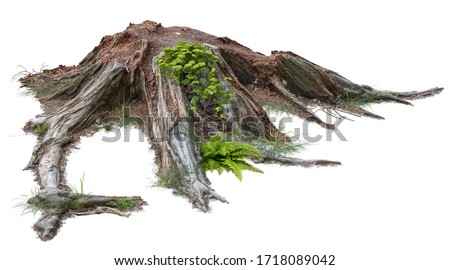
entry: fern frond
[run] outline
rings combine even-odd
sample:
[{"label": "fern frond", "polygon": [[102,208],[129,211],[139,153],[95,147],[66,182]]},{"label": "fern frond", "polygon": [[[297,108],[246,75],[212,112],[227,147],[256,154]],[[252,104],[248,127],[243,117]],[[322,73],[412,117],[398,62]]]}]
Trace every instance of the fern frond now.
[{"label": "fern frond", "polygon": [[208,142],[199,143],[203,169],[206,171],[213,171],[217,170],[220,175],[224,171],[231,172],[242,182],[242,171],[247,170],[259,173],[263,173],[261,170],[248,163],[243,159],[248,158],[261,158],[263,155],[255,146],[245,143],[225,141],[221,136],[217,135],[210,138]]},{"label": "fern frond", "polygon": [[265,173],[262,170],[245,161],[246,160],[241,160],[243,161],[236,161],[236,163],[243,169],[241,170],[246,170],[251,171],[257,173]]},{"label": "fern frond", "polygon": [[233,160],[229,159],[225,159],[223,162],[224,165],[229,168],[232,173],[241,181],[242,181],[242,171],[243,169],[241,165],[240,167],[240,164]]}]

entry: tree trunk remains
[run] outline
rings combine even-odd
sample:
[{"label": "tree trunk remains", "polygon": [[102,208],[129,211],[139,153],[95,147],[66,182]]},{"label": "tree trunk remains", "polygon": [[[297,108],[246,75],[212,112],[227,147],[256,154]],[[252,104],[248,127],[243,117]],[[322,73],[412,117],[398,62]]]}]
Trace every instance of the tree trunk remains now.
[{"label": "tree trunk remains", "polygon": [[[269,57],[255,52],[226,37],[220,38],[186,27],[173,27],[165,28],[154,22],[146,21],[141,24],[131,24],[125,31],[106,37],[76,66],[60,66],[54,69],[28,75],[20,79],[23,87],[28,87],[43,105],[45,112],[26,123],[25,130],[33,132],[38,127],[42,128],[27,168],[33,170],[41,188],[38,194],[28,201],[29,205],[42,206],[46,209],[34,226],[41,240],[50,240],[56,235],[64,219],[70,216],[109,213],[127,216],[129,211],[140,210],[146,203],[139,197],[112,197],[78,194],[69,189],[64,177],[68,149],[85,133],[115,113],[118,109],[131,103],[131,112],[137,116],[151,121],[137,121],[155,150],[159,178],[170,177],[174,178],[168,187],[187,198],[195,208],[205,212],[210,210],[209,200],[214,199],[223,202],[228,201],[214,191],[201,165],[198,142],[207,139],[214,133],[249,133],[257,137],[289,141],[288,137],[271,123],[262,106],[269,96],[277,96],[282,103],[289,104],[298,116],[328,129],[335,129],[334,125],[323,120],[314,113],[314,109],[331,110],[340,116],[340,112],[381,119],[381,117],[358,106],[350,106],[348,101],[393,102],[410,105],[409,100],[429,97],[441,92],[443,88],[434,88],[420,92],[398,92],[382,91],[354,83],[335,72],[319,66],[291,52],[274,51]],[[174,46],[180,41],[203,44],[219,57],[218,65],[220,82],[227,90],[235,92],[232,101],[225,109],[226,123],[204,112],[192,112],[184,90],[164,75],[156,76],[159,72],[155,60],[165,48]],[[304,160],[281,156],[266,156],[256,162],[306,166],[340,165],[340,162],[323,160]],[[120,210],[116,203],[121,200],[131,205],[126,211]]]}]

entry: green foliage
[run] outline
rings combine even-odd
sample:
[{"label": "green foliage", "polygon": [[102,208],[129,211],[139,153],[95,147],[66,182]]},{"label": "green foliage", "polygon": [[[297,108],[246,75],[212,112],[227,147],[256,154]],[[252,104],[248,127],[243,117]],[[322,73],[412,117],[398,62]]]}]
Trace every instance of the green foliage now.
[{"label": "green foliage", "polygon": [[84,195],[85,194],[84,191],[84,180],[85,174],[84,172],[82,176],[79,180],[80,184],[80,188],[79,191],[76,185],[70,185],[69,183],[70,188],[74,194],[80,195]]},{"label": "green foliage", "polygon": [[116,125],[114,123],[108,122],[107,123],[103,123],[102,126],[102,128],[107,132],[111,132],[115,127],[116,129]]},{"label": "green foliage", "polygon": [[172,189],[174,194],[177,195],[182,196],[186,196],[186,194],[182,187],[182,181],[181,183],[182,178],[186,173],[187,175],[187,170],[183,169],[184,170],[180,170],[177,168],[167,168],[169,169],[164,169],[158,172],[155,172],[156,175],[158,175],[158,181],[152,186],[170,189]]},{"label": "green foliage", "polygon": [[48,130],[50,126],[49,125],[48,123],[43,123],[41,124],[37,124],[33,126],[33,129],[36,134],[40,136],[45,134]]},{"label": "green foliage", "polygon": [[[276,137],[268,138],[260,137],[255,140],[251,140],[250,144],[254,146],[264,154],[264,155],[272,157],[283,156],[287,156],[295,154],[300,151],[305,149],[305,143],[293,142],[287,141],[283,138]],[[288,137],[289,132],[285,132],[285,121],[280,121],[278,126],[278,130],[285,133]]]},{"label": "green foliage", "polygon": [[374,103],[376,100],[376,94],[364,93],[363,95],[353,96],[347,95],[341,99],[344,99],[342,100],[344,104],[344,105],[350,108],[357,108],[370,107],[370,104]]},{"label": "green foliage", "polygon": [[28,203],[26,203],[21,205],[23,208],[22,215],[29,214],[27,213],[31,213],[34,215],[39,212],[42,213],[51,209],[53,209],[59,207],[59,204],[55,203],[51,203],[44,201],[40,201],[32,204]]},{"label": "green foliage", "polygon": [[[288,141],[284,138],[281,138],[273,136],[256,136],[252,133],[247,131],[243,131],[242,133],[234,133],[233,135],[236,140],[244,141],[255,147],[265,156],[273,157],[286,156],[292,155],[304,150],[308,143],[304,142],[292,142]],[[279,121],[278,128],[279,131],[285,133],[286,136],[294,136],[290,131],[285,132],[285,121]]]},{"label": "green foliage", "polygon": [[30,93],[31,94],[36,97],[48,95],[53,94],[57,89],[56,87],[52,85],[47,85],[43,86],[35,85],[37,86],[29,87]]},{"label": "green foliage", "polygon": [[[38,196],[39,192],[39,188],[36,188],[31,190],[30,195],[22,195],[20,199],[16,199],[20,202],[14,205],[15,208],[21,208],[23,209],[21,215],[23,215],[31,213],[34,215],[38,213],[39,212],[44,212],[51,209],[56,208],[59,206],[57,203],[50,203],[39,198]],[[32,201],[32,203],[29,202]]]},{"label": "green foliage", "polygon": [[261,152],[253,146],[245,143],[225,141],[219,134],[210,138],[208,142],[199,143],[202,160],[202,166],[205,171],[218,171],[219,175],[224,171],[231,172],[242,182],[242,171],[247,170],[260,173],[263,173],[263,171],[246,162],[244,158],[261,158],[262,156]]},{"label": "green foliage", "polygon": [[127,200],[126,196],[121,198],[118,198],[113,201],[111,201],[107,204],[110,206],[117,209],[122,212],[127,211],[136,206],[140,204],[140,201],[136,199],[132,200]]},{"label": "green foliage", "polygon": [[76,185],[70,185],[69,183],[69,186],[74,195],[72,202],[71,202],[75,208],[76,209],[79,211],[85,210],[85,198],[86,198],[85,194],[84,185],[84,180],[85,174],[84,172],[82,176],[79,180],[80,184],[80,188],[78,189]]},{"label": "green foliage", "polygon": [[49,70],[45,70],[46,65],[42,64],[41,68],[38,70],[33,69],[30,71],[21,65],[17,66],[23,69],[12,77],[11,81],[15,81],[17,80],[22,83],[22,87],[24,86],[27,88],[19,94],[26,96],[31,96],[37,98],[42,98],[47,97],[53,94],[63,87],[59,84],[60,80],[49,80],[49,77],[44,74]]},{"label": "green foliage", "polygon": [[282,156],[287,156],[292,155],[300,151],[305,149],[304,145],[299,143],[286,142],[286,141],[280,139],[276,139],[271,141],[264,138],[260,138],[249,143],[254,146],[264,154],[264,155],[273,157]]},{"label": "green foliage", "polygon": [[[190,102],[193,110],[196,110],[199,102],[204,101],[213,102],[216,106],[215,110],[222,118],[226,118],[223,112],[222,105],[230,103],[233,93],[225,88],[219,81],[217,73],[217,63],[218,57],[208,50],[202,45],[193,43],[180,42],[173,48],[166,48],[161,57],[157,59],[158,66],[161,72],[173,78],[176,84],[181,85],[189,89]],[[223,78],[226,80],[229,78]]]},{"label": "green foliage", "polygon": [[84,199],[80,197],[81,198],[76,198],[73,203],[74,206],[77,211],[82,211],[86,209]]},{"label": "green foliage", "polygon": [[42,97],[46,97],[54,93],[58,90],[57,86],[51,83],[47,82],[43,82],[35,83],[32,81],[27,85],[27,89],[21,92],[21,95],[26,96],[31,96],[37,98]]}]

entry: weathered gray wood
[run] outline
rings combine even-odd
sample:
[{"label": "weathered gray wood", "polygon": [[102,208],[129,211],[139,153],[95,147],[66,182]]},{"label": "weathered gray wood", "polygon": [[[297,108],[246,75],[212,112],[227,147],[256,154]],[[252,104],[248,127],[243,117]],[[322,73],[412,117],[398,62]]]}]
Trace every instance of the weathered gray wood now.
[{"label": "weathered gray wood", "polygon": [[[131,211],[137,211],[142,210],[142,206],[146,205],[146,202],[140,197],[101,196],[88,194],[79,194],[63,189],[53,188],[47,187],[28,200],[27,203],[34,207],[41,208],[43,212],[41,218],[37,221],[33,227],[41,240],[45,241],[53,239],[57,234],[65,219],[74,215],[80,216],[106,213],[120,215],[118,216],[129,217]],[[116,203],[126,201],[131,207],[125,211],[122,211],[116,207]]]},{"label": "weathered gray wood", "polygon": [[276,163],[281,165],[290,166],[300,166],[304,167],[321,166],[335,166],[342,165],[340,161],[320,160],[322,159],[307,160],[289,157],[281,156],[266,156],[261,159],[261,160],[256,162],[263,163]]},{"label": "weathered gray wood", "polygon": [[33,151],[33,154],[27,168],[38,167],[37,171],[39,177],[40,183],[44,189],[51,189],[58,188],[60,184],[60,164],[64,147],[73,141],[69,134],[78,132],[94,123],[96,113],[108,104],[112,91],[116,90],[121,80],[125,70],[124,66],[116,62],[107,63],[97,74],[91,78],[92,83],[85,86],[75,98],[71,100],[55,114],[39,120],[40,123],[46,123],[49,127],[41,142],[40,141]]},{"label": "weathered gray wood", "polygon": [[[180,183],[179,187],[195,207],[200,210],[206,212],[210,210],[209,205],[209,200],[213,198],[222,202],[227,202],[227,200],[218,194],[212,189],[204,171],[201,166],[200,155],[197,143],[199,139],[194,135],[192,118],[188,110],[188,102],[180,86],[174,84],[173,80],[162,75],[157,77],[156,85],[158,90],[157,115],[157,119],[153,124],[152,130],[155,138],[158,138],[158,145],[160,157],[159,173],[176,170]],[[155,59],[153,62],[154,74],[159,73]]]},{"label": "weathered gray wood", "polygon": [[[79,79],[75,80],[77,85],[61,89],[61,96],[74,96],[58,111],[51,115],[39,116],[31,120],[27,125],[32,126],[45,123],[49,126],[45,134],[34,148],[31,159],[26,168],[36,170],[38,182],[42,188],[39,193],[27,202],[32,205],[51,205],[49,209],[43,212],[42,216],[36,223],[34,228],[42,240],[50,240],[56,235],[65,218],[73,214],[82,215],[104,213],[111,213],[125,216],[129,215],[113,208],[108,204],[123,197],[111,197],[74,194],[67,189],[61,179],[65,172],[60,163],[65,159],[64,152],[65,148],[76,140],[73,135],[92,125],[96,119],[96,115],[109,105],[111,98],[120,86],[126,74],[126,67],[118,62],[112,61],[102,65],[96,64],[91,68],[81,71]],[[75,208],[74,201],[75,195],[77,200],[82,200],[84,211]],[[88,80],[83,76],[89,76],[89,81],[80,89],[79,80]],[[140,197],[127,198],[126,200],[136,199],[140,202],[139,207],[146,204]],[[53,98],[60,97],[54,94]]]}]

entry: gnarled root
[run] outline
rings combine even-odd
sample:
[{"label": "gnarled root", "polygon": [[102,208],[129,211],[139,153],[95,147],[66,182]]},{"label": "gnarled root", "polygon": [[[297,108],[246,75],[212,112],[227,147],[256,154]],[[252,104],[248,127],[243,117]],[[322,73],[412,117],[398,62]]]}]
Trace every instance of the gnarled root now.
[{"label": "gnarled root", "polygon": [[286,166],[300,166],[304,167],[321,166],[335,166],[342,165],[341,162],[337,161],[321,160],[307,160],[289,157],[281,156],[265,156],[260,160],[254,162],[265,163],[275,163]]},{"label": "gnarled root", "polygon": [[57,234],[65,219],[74,215],[78,216],[108,213],[126,217],[130,216],[130,211],[140,211],[146,203],[141,197],[136,197],[99,196],[95,195],[74,193],[68,190],[48,188],[42,190],[36,195],[29,199],[27,202],[31,207],[44,212],[33,227],[40,239],[45,241],[53,239]]}]

